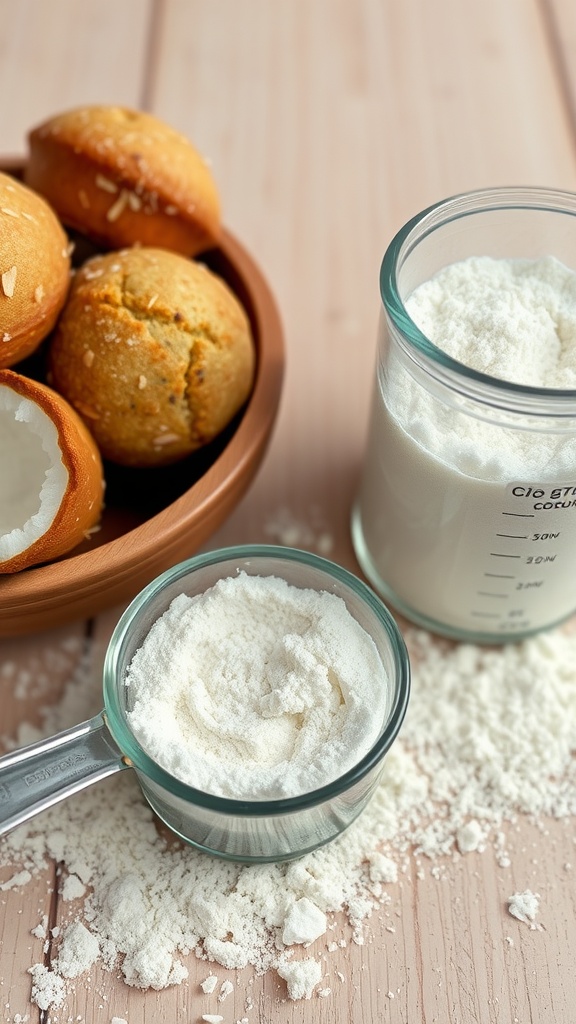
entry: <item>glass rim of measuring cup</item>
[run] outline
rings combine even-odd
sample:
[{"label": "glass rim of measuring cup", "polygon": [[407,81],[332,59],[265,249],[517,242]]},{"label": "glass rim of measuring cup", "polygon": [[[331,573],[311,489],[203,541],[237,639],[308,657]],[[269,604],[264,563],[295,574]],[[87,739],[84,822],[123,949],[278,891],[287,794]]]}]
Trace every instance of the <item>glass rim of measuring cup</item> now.
[{"label": "glass rim of measuring cup", "polygon": [[434,344],[418,327],[407,312],[398,284],[398,270],[422,240],[452,221],[485,213],[510,210],[538,211],[576,217],[576,192],[543,187],[508,186],[475,190],[454,195],[431,205],[411,218],[394,236],[386,249],[380,268],[380,292],[383,306],[397,334],[397,340],[407,355],[440,382],[470,399],[509,412],[573,420],[576,416],[576,389],[561,389],[537,387],[509,382],[473,369],[455,359]]},{"label": "glass rim of measuring cup", "polygon": [[[197,805],[220,813],[245,817],[261,817],[290,813],[321,804],[350,789],[370,772],[384,757],[396,738],[406,712],[410,690],[410,667],[408,653],[401,633],[392,615],[374,591],[358,577],[341,566],[311,552],[278,545],[254,544],[230,546],[192,557],[169,569],[149,583],[133,600],[121,617],[115,628],[107,648],[103,672],[104,712],[109,729],[127,761],[151,781],[192,806]],[[173,776],[152,759],[139,743],[126,721],[124,710],[118,698],[118,688],[125,685],[119,666],[135,624],[151,601],[170,585],[199,569],[239,558],[246,559],[270,558],[315,569],[348,588],[368,606],[384,630],[394,667],[394,678],[389,681],[393,689],[387,718],[381,734],[366,754],[350,769],[322,787],[291,797],[262,800],[231,799],[196,789]]]}]

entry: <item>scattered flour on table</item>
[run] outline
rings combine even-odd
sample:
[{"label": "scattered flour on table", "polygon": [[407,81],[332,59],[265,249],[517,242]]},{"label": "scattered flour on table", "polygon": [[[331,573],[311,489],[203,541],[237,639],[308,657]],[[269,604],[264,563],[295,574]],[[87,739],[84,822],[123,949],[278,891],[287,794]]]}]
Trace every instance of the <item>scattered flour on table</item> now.
[{"label": "scattered flour on table", "polygon": [[[188,974],[185,959],[192,952],[208,963],[238,970],[251,964],[258,974],[274,968],[286,981],[290,998],[306,998],[321,982],[320,953],[311,946],[306,959],[296,954],[314,934],[323,935],[324,915],[343,910],[352,926],[355,942],[362,942],[364,925],[373,908],[388,901],[387,886],[392,885],[414,850],[434,860],[446,854],[457,857],[491,844],[500,863],[507,863],[501,824],[519,815],[565,817],[576,813],[576,636],[555,631],[495,650],[433,640],[423,631],[409,628],[405,634],[413,665],[413,693],[401,737],[389,753],[382,781],[367,809],[337,841],[292,863],[252,866],[227,863],[168,842],[159,833],[134,777],[126,772],[97,785],[14,831],[0,842],[0,858],[7,879],[20,875],[20,885],[42,868],[47,857],[58,860],[88,888],[75,910],[76,920],[63,926],[56,940],[52,970],[38,963],[31,968],[33,1001],[42,1009],[61,1005],[71,981],[67,974],[91,967],[95,953],[102,968],[121,972],[127,985],[158,989],[184,981]],[[46,733],[75,724],[99,710],[101,698],[99,665],[72,678],[59,704],[45,712]],[[537,905],[524,898],[511,903],[533,924]],[[71,935],[82,936],[75,961],[70,954]]]},{"label": "scattered flour on table", "polygon": [[264,534],[279,545],[310,550],[324,557],[330,557],[334,544],[334,540],[328,528],[324,517],[320,509],[315,506],[307,511],[306,518],[302,519],[286,506],[281,506],[270,516],[264,526]]}]

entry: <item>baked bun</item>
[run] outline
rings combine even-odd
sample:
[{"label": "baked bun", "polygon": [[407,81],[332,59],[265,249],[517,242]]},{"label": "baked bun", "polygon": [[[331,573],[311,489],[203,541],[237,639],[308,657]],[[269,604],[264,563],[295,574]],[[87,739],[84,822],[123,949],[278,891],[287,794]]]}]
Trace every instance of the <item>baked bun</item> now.
[{"label": "baked bun", "polygon": [[10,367],[30,354],[50,331],[65,301],[70,281],[70,250],[69,241],[55,214],[44,199],[9,175],[0,172],[0,368]]},{"label": "baked bun", "polygon": [[49,349],[49,380],[86,420],[105,458],[120,464],[138,466],[157,465],[175,461],[199,448],[219,434],[245,402],[251,390],[255,364],[255,350],[247,315],[227,285],[207,268],[180,255],[159,249],[136,248],[94,257],[78,271]]},{"label": "baked bun", "polygon": [[32,130],[29,136],[29,158],[25,174],[27,183],[47,198],[65,224],[85,234],[101,247],[117,249],[136,244],[162,247],[187,255],[193,255],[215,245],[220,235],[219,198],[211,173],[202,157],[186,138],[150,114],[116,106],[93,106],[78,108],[54,117]]}]

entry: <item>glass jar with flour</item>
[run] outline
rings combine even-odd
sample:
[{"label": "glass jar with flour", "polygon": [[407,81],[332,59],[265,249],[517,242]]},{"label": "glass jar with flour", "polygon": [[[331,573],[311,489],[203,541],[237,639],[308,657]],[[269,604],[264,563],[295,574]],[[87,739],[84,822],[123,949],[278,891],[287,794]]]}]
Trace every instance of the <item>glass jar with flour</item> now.
[{"label": "glass jar with flour", "polygon": [[363,475],[352,518],[352,535],[359,562],[370,581],[390,603],[414,622],[450,637],[488,643],[515,640],[558,623],[576,611],[576,194],[544,189],[502,187],[449,198],[413,218],[393,239],[383,259],[380,281],[382,308],[375,389]]}]

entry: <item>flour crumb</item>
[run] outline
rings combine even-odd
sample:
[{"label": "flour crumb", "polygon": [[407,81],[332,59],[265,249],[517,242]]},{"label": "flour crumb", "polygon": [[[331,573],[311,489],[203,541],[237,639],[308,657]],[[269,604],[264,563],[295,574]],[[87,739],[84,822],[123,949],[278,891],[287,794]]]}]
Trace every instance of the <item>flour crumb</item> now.
[{"label": "flour crumb", "polygon": [[0,884],[0,891],[7,891],[27,884],[33,878],[29,870],[22,870],[15,874],[5,882]]},{"label": "flour crumb", "polygon": [[222,1015],[214,1014],[206,1014],[202,1015],[201,1019],[209,1024],[220,1024],[224,1019]]},{"label": "flour crumb", "polygon": [[310,999],[314,989],[322,979],[322,969],[319,963],[313,959],[306,960],[281,962],[278,967],[278,974],[287,984],[289,998],[293,1000]]},{"label": "flour crumb", "polygon": [[228,979],[222,983],[219,995],[218,996],[218,1001],[222,1002],[234,991],[234,986]]},{"label": "flour crumb", "polygon": [[318,990],[317,995],[322,998],[330,997],[331,993],[331,988],[327,987],[328,988],[323,988]]},{"label": "flour crumb", "polygon": [[47,936],[48,915],[43,915],[42,921],[35,927],[31,930],[31,934],[40,939],[45,939]]},{"label": "flour crumb", "polygon": [[74,874],[69,874],[62,885],[61,893],[63,901],[69,901],[81,898],[86,894],[86,887],[81,881],[78,876]]},{"label": "flour crumb", "polygon": [[126,1019],[115,1016],[111,1018],[110,1024],[128,1024],[127,1020]]},{"label": "flour crumb", "polygon": [[100,950],[98,939],[79,921],[75,921],[66,929],[55,965],[60,975],[66,978],[75,978],[89,970],[96,961]]},{"label": "flour crumb", "polygon": [[38,963],[29,968],[28,972],[32,977],[31,1001],[41,1010],[46,1011],[51,1008],[57,1008],[61,1006],[64,1000],[66,990],[64,982],[61,977],[43,965]]},{"label": "flour crumb", "polygon": [[370,855],[369,860],[369,874],[372,882],[381,882],[391,884],[396,883],[398,878],[398,873],[397,864],[389,857],[377,851]]},{"label": "flour crumb", "polygon": [[217,983],[217,975],[209,975],[204,981],[200,983],[200,986],[204,992],[204,993],[209,994],[213,993],[216,987]]},{"label": "flour crumb", "polygon": [[484,832],[477,820],[473,819],[457,830],[456,839],[459,850],[463,854],[470,852],[478,851],[483,849],[483,844]]},{"label": "flour crumb", "polygon": [[529,890],[525,890],[524,892],[515,894],[508,898],[508,909],[510,914],[522,922],[529,924],[532,929],[536,929],[540,927],[534,922],[539,909],[540,895]]},{"label": "flour crumb", "polygon": [[309,945],[326,932],[327,924],[326,916],[308,897],[302,897],[291,905],[285,918],[282,939],[286,945],[299,944]]}]

